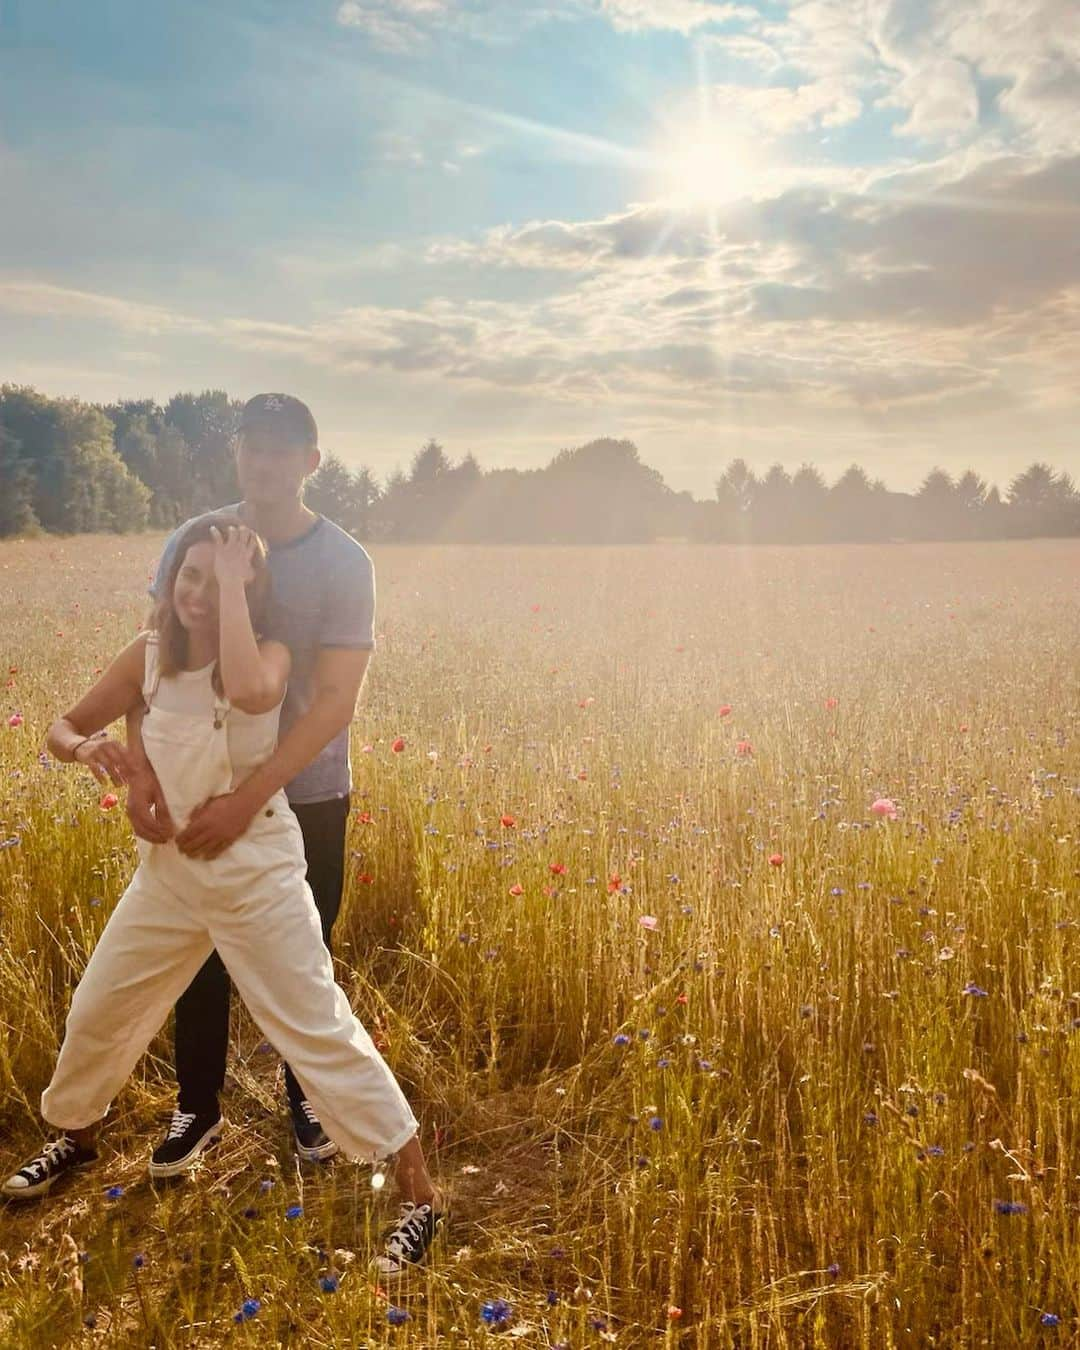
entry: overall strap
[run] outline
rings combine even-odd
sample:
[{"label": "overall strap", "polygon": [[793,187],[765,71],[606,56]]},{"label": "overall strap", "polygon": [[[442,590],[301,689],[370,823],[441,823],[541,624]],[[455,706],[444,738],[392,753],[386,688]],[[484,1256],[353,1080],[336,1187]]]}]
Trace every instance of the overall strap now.
[{"label": "overall strap", "polygon": [[159,650],[159,640],[158,633],[152,630],[148,633],[145,648],[144,678],[142,689],[142,695],[145,707],[149,710],[157,689],[160,677]]}]

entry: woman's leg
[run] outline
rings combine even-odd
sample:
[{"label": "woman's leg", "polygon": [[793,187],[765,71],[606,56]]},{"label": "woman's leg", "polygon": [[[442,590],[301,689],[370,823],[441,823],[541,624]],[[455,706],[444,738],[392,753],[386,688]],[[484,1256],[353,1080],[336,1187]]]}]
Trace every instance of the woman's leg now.
[{"label": "woman's leg", "polygon": [[259,874],[253,858],[252,879],[240,904],[223,903],[207,913],[212,939],[250,1013],[271,1042],[291,1066],[328,1135],[350,1156],[375,1161],[399,1153],[417,1133],[417,1122],[397,1082],[335,982],[330,955],[324,945],[319,918],[301,866],[281,867]]},{"label": "woman's leg", "polygon": [[51,1082],[42,1096],[42,1113],[46,1121],[70,1134],[96,1126],[166,1017],[173,1004],[213,947],[204,925],[144,863],[139,867],[105,927],[71,1001],[63,1044]]}]

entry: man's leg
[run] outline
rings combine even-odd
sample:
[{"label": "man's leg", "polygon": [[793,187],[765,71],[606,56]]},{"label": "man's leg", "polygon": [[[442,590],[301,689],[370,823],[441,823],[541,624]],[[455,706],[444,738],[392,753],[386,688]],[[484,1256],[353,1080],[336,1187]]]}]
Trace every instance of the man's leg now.
[{"label": "man's leg", "polygon": [[[292,807],[301,828],[307,865],[307,880],[312,892],[320,920],[324,944],[331,951],[331,934],[340,909],[343,894],[345,839],[351,799],[347,796],[323,802]],[[304,1093],[291,1068],[285,1065],[286,1087],[295,1125],[302,1131],[302,1137],[318,1144],[309,1114],[304,1111]]]},{"label": "man's leg", "polygon": [[215,950],[205,962],[176,1004],[174,1035],[175,1066],[179,1092],[178,1109],[183,1113],[217,1117],[219,1113],[219,1095],[224,1085],[229,1037],[230,981],[224,966]]}]

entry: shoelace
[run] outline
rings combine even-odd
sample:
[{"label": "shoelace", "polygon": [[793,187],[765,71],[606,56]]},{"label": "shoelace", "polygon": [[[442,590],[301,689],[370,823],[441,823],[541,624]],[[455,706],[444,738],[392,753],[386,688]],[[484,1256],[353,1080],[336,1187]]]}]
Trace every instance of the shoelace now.
[{"label": "shoelace", "polygon": [[303,1099],[300,1103],[300,1109],[310,1123],[314,1125],[320,1124],[319,1120],[314,1110],[309,1101]]},{"label": "shoelace", "polygon": [[386,1248],[387,1252],[396,1257],[402,1257],[414,1250],[431,1210],[429,1205],[416,1206],[408,1202],[402,1205],[398,1225],[387,1239]]},{"label": "shoelace", "polygon": [[195,1113],[183,1113],[176,1108],[173,1113],[170,1127],[166,1141],[181,1138],[196,1118]]},{"label": "shoelace", "polygon": [[47,1143],[43,1148],[41,1155],[30,1162],[23,1170],[35,1180],[44,1176],[48,1169],[63,1161],[69,1154],[75,1151],[75,1142],[65,1135],[60,1138]]}]

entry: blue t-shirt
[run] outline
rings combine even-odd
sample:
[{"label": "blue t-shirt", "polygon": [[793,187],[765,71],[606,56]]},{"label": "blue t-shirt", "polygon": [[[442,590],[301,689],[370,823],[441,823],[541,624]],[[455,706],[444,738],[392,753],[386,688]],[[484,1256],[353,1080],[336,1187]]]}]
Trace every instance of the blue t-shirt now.
[{"label": "blue t-shirt", "polygon": [[[363,547],[351,536],[321,515],[304,535],[267,551],[273,590],[265,636],[282,641],[291,650],[292,666],[281,717],[282,736],[312,705],[314,664],[321,646],[374,651],[375,588],[372,561]],[[306,804],[336,799],[350,792],[349,728],[344,728],[285,788],[291,804]],[[156,599],[170,571],[179,537],[192,520],[174,530],[164,548],[149,594]],[[240,505],[232,504],[220,509],[235,514]]]}]

